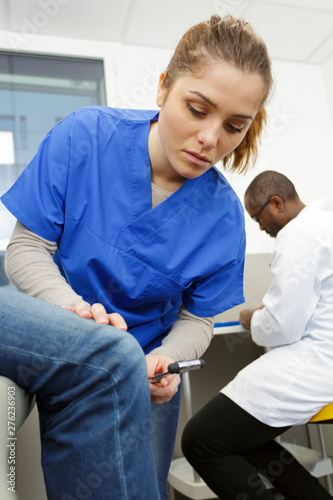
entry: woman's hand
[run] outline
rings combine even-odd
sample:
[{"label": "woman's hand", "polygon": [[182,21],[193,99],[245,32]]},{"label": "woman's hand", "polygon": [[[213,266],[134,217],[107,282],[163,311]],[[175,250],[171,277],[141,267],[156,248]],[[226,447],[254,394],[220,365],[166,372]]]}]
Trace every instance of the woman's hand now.
[{"label": "woman's hand", "polygon": [[[158,382],[150,382],[149,385],[150,386],[151,402],[160,404],[167,402],[177,393],[180,382],[180,376],[177,374],[171,374],[164,377]],[[153,354],[148,354],[146,357],[148,379],[152,378],[156,374],[167,372],[169,364],[174,362],[175,360],[165,355]]]},{"label": "woman's hand", "polygon": [[74,307],[68,306],[63,306],[64,309],[67,309],[75,313],[80,317],[90,319],[94,319],[97,324],[102,324],[111,325],[119,329],[127,330],[127,325],[125,321],[121,315],[117,313],[113,313],[107,314],[105,309],[103,305],[99,303],[96,303],[91,306],[86,302],[82,300],[76,303]]}]

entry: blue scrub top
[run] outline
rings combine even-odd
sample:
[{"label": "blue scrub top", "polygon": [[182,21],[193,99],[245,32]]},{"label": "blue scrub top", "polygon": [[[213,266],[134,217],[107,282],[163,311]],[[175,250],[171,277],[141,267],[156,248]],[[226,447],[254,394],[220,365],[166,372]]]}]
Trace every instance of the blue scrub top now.
[{"label": "blue scrub top", "polygon": [[128,110],[101,107],[81,108],[67,116],[50,131],[40,146],[36,155],[13,186],[1,199],[4,204],[21,223],[40,236],[58,244],[55,260],[72,288],[90,303],[101,302],[108,312],[118,312],[124,317],[131,332],[137,339],[146,352],[159,345],[177,318],[178,307],[182,303],[193,314],[206,317],[215,315],[243,302],[243,275],[245,244],[244,215],[241,203],[223,175],[214,167],[196,179],[189,179],[174,193],[155,208],[151,210],[151,170],[148,149],[148,137],[151,121],[158,119],[158,111]]}]

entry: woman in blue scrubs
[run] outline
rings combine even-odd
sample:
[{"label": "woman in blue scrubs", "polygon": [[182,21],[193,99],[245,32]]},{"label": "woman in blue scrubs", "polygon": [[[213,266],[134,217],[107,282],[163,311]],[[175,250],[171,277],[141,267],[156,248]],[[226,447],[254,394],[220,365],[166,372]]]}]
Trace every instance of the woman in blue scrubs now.
[{"label": "woman in blue scrubs", "polygon": [[[220,161],[232,171],[244,172],[257,153],[257,144],[266,116],[264,105],[272,85],[270,60],[264,43],[246,22],[230,17],[212,16],[211,20],[197,24],[185,33],[158,85],[157,101],[160,111],[129,110],[94,107],[80,109],[66,117],[49,132],[32,161],[11,189],[2,198],[2,203],[19,219],[7,252],[7,273],[20,290],[69,309],[80,316],[127,330],[138,340],[146,355],[148,377],[164,371],[172,360],[199,357],[208,346],[213,330],[213,316],[244,301],[242,287],[245,246],[243,210],[240,201],[215,164]],[[150,387],[152,404],[153,446],[162,500],[166,499],[166,481],[174,443],[180,396],[178,375],[173,375]]]}]

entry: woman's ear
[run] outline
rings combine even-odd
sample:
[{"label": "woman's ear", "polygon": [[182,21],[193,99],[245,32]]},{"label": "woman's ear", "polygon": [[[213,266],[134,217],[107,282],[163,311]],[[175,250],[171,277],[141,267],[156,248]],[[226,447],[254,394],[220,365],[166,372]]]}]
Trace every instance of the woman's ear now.
[{"label": "woman's ear", "polygon": [[166,89],[163,82],[164,80],[164,73],[161,73],[159,80],[157,95],[156,101],[158,106],[160,107],[163,105],[166,95]]}]

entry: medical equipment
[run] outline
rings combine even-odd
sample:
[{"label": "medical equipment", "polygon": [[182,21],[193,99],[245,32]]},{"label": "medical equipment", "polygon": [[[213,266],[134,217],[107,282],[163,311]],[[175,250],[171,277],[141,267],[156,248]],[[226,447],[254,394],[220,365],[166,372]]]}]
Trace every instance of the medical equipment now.
[{"label": "medical equipment", "polygon": [[176,373],[179,374],[189,371],[195,370],[203,368],[205,364],[204,360],[200,359],[195,359],[191,360],[184,360],[175,362],[168,365],[168,371],[161,374],[158,374],[148,380],[151,382],[157,382],[167,375]]}]

